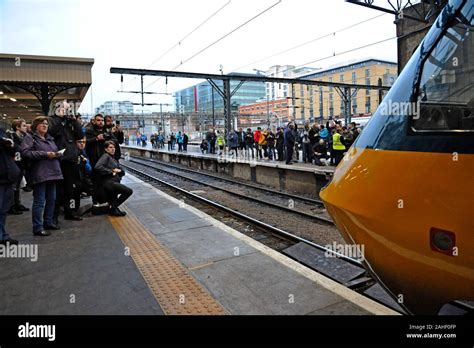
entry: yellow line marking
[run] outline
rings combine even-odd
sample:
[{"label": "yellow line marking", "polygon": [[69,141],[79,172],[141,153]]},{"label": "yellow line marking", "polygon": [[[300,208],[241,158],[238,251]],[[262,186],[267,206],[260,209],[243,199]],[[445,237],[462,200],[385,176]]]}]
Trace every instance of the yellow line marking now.
[{"label": "yellow line marking", "polygon": [[[111,223],[126,247],[130,248],[130,255],[134,261],[143,277],[166,315],[223,315],[228,314],[221,304],[217,301],[190,275],[186,269],[146,228],[128,208],[124,208],[128,215],[124,217],[108,217]],[[198,268],[206,266],[198,264]]]}]

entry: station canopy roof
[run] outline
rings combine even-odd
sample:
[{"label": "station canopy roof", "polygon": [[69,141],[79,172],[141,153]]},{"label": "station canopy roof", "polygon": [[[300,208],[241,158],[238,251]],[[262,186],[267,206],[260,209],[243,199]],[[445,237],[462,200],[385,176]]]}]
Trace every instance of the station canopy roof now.
[{"label": "station canopy roof", "polygon": [[14,54],[0,54],[0,120],[8,122],[20,117],[29,121],[37,116],[54,114],[54,109],[57,102],[67,100],[70,104],[82,102],[92,82],[91,69],[95,59],[81,58]]}]

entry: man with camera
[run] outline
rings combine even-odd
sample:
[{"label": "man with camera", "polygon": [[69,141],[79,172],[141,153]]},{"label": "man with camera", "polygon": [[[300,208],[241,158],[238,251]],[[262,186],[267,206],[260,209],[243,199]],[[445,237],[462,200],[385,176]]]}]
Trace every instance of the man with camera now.
[{"label": "man with camera", "polygon": [[120,145],[123,144],[124,140],[124,133],[120,125],[120,121],[118,119],[114,125],[113,120],[113,119],[111,115],[106,115],[104,119],[105,121],[105,127],[108,133],[109,132],[115,139],[115,146],[116,150],[114,156],[117,161],[121,158],[121,152]]},{"label": "man with camera", "polygon": [[14,160],[15,152],[13,140],[7,138],[3,129],[0,129],[0,244],[6,245],[7,244],[18,244],[18,241],[11,239],[5,229],[7,213],[11,206],[13,201],[14,191],[13,186],[17,181],[20,174],[20,170]]},{"label": "man with camera", "polygon": [[59,150],[65,150],[60,162],[62,172],[64,180],[58,182],[56,187],[57,195],[53,220],[56,225],[57,223],[60,207],[63,206],[64,210],[65,219],[79,221],[83,219],[75,212],[74,189],[75,165],[77,161],[78,154],[78,150],[75,142],[83,137],[82,127],[79,121],[77,121],[75,115],[68,113],[68,105],[65,103],[63,107],[56,110],[55,115],[49,117],[49,127],[48,132],[53,138]]},{"label": "man with camera", "polygon": [[[93,119],[93,121],[86,129],[86,152],[89,158],[92,169],[94,169],[99,159],[105,152],[104,145],[106,141],[112,141],[116,144],[118,144],[117,139],[113,136],[112,132],[107,131],[104,122],[104,118],[102,114],[96,114]],[[95,204],[101,201],[101,198],[104,194],[99,186],[100,182],[99,178],[94,172],[92,175],[92,179],[94,186],[93,203]]]}]

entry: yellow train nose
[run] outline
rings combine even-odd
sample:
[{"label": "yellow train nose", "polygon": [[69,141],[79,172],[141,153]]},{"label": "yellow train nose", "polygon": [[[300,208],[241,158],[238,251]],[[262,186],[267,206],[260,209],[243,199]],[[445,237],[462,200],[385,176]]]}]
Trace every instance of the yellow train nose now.
[{"label": "yellow train nose", "polygon": [[[351,148],[336,170],[332,181],[321,191],[320,196],[346,241],[364,246],[364,257],[368,265],[394,294],[402,299],[418,312],[427,313],[435,312],[443,304],[455,299],[474,299],[474,254],[469,252],[461,254],[453,252],[462,249],[471,250],[474,243],[471,217],[474,192],[464,190],[461,184],[447,184],[469,182],[474,168],[474,156],[470,156],[461,163],[454,162],[448,158],[452,154],[395,151]],[[441,171],[438,163],[444,164]]]}]

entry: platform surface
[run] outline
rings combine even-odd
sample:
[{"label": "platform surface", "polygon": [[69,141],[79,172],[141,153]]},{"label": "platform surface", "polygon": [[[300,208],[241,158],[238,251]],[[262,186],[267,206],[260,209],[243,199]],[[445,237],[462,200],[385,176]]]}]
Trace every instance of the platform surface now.
[{"label": "platform surface", "polygon": [[[123,182],[135,191],[124,208],[128,213],[126,217],[92,216],[78,222],[60,220],[62,229],[47,237],[34,237],[31,232],[31,212],[18,216],[8,215],[7,224],[9,233],[23,244],[38,245],[39,256],[37,261],[16,258],[0,259],[2,270],[0,277],[0,314],[221,314],[225,315],[274,314],[322,315],[329,314],[396,314],[381,305],[350,290],[283,255],[247,237],[198,210],[127,174]],[[23,194],[24,203],[31,202],[31,194]]]}]

